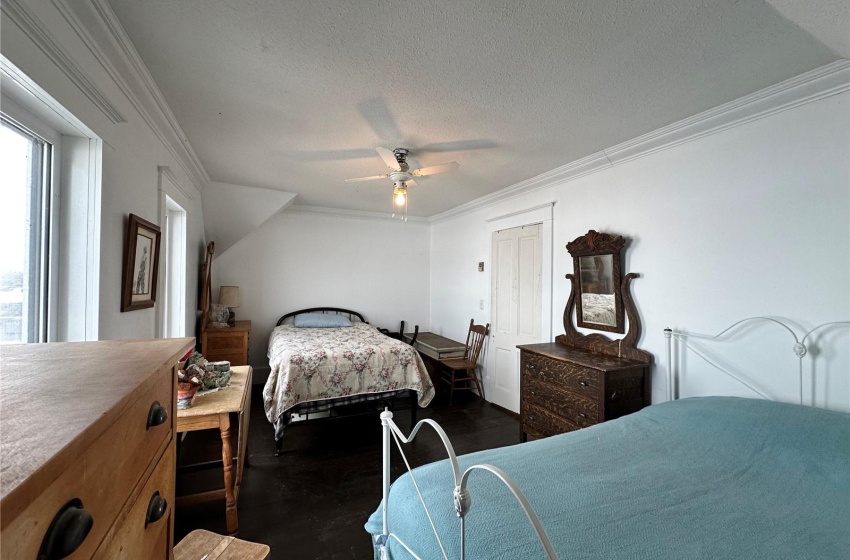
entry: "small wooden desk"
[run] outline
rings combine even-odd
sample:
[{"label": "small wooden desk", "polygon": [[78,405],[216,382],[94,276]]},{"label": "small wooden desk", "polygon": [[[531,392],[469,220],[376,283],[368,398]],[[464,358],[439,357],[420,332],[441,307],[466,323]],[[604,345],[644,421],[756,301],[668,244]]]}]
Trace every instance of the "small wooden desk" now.
[{"label": "small wooden desk", "polygon": [[[439,373],[439,360],[447,358],[462,357],[466,351],[466,347],[464,344],[430,332],[419,332],[415,346],[424,363],[435,388],[438,387]],[[403,340],[409,343],[413,336],[413,333],[403,333]]]},{"label": "small wooden desk", "polygon": [[[237,501],[245,462],[250,413],[252,368],[248,366],[237,366],[232,368],[233,372],[230,383],[227,387],[216,392],[196,397],[192,408],[177,410],[176,429],[177,433],[218,428],[221,435],[224,488],[207,492],[177,498],[177,505],[216,499],[225,498],[226,506],[225,510],[228,534],[235,535],[238,530]],[[239,413],[239,433],[235,477],[233,470],[233,456],[230,438],[230,413]]]}]

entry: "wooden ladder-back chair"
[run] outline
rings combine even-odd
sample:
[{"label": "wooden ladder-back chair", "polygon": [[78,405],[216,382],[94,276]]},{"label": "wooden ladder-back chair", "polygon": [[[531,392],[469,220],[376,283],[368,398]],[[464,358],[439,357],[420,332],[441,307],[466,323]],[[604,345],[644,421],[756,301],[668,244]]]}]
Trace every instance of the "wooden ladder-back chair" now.
[{"label": "wooden ladder-back chair", "polygon": [[[419,325],[415,325],[413,335],[411,339],[408,344],[415,347],[416,341],[418,337],[419,329]],[[401,321],[400,326],[399,335],[399,339],[405,342],[405,321]]]},{"label": "wooden ladder-back chair", "polygon": [[[477,389],[482,400],[485,400],[485,394],[478,375],[478,360],[489,330],[489,323],[485,325],[475,325],[473,318],[470,323],[466,344],[466,349],[463,357],[455,358],[447,358],[440,360],[441,380],[447,382],[450,388],[449,406],[453,404],[453,394],[455,390],[470,390]],[[461,387],[455,387],[459,383],[466,385]]]}]

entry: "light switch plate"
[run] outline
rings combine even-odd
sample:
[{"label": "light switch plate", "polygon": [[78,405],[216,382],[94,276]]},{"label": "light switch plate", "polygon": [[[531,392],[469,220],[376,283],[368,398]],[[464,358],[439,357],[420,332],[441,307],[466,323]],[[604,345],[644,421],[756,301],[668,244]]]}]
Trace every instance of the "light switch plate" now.
[{"label": "light switch plate", "polygon": [[484,270],[484,263],[483,261],[478,263],[478,270],[479,272],[483,272]]}]

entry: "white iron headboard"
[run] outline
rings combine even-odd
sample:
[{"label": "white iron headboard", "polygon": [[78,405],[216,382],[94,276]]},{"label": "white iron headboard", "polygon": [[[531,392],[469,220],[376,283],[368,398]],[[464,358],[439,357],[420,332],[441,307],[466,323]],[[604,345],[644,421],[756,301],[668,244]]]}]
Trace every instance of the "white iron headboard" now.
[{"label": "white iron headboard", "polygon": [[663,330],[666,342],[667,381],[666,392],[667,400],[679,399],[679,373],[674,355],[673,341],[677,342],[711,366],[727,375],[762,397],[769,399],[773,398],[762,391],[749,382],[711,358],[688,342],[689,338],[717,341],[732,337],[737,329],[746,323],[767,322],[775,323],[787,331],[793,340],[793,344],[789,344],[788,353],[796,355],[798,366],[799,404],[805,404],[803,393],[804,379],[803,359],[809,352],[806,342],[813,333],[820,330],[841,325],[850,327],[850,321],[836,321],[821,324],[799,335],[800,328],[795,331],[795,327],[776,318],[759,316],[746,318],[738,321],[714,335],[710,335],[677,331],[667,328]]}]

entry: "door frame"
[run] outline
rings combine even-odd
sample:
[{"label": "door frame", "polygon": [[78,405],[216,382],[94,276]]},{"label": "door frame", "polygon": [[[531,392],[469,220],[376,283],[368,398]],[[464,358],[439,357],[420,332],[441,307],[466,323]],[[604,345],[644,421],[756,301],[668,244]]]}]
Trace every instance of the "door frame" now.
[{"label": "door frame", "polygon": [[[158,196],[159,202],[158,206],[159,224],[162,229],[166,228],[167,218],[170,209],[169,200],[184,212],[182,225],[184,229],[183,248],[183,259],[185,263],[185,269],[182,273],[183,281],[181,293],[176,295],[182,298],[182,306],[184,317],[182,322],[183,328],[183,337],[190,328],[190,313],[194,314],[194,310],[190,311],[188,298],[190,293],[190,274],[188,242],[189,218],[189,210],[192,199],[180,185],[179,181],[168,166],[158,166],[158,175],[159,191]],[[155,337],[162,338],[167,334],[166,323],[168,316],[166,309],[167,296],[164,290],[160,302],[156,305],[155,332]],[[167,290],[168,258],[160,261],[167,264],[159,267],[160,273],[158,284]]]},{"label": "door frame", "polygon": [[[553,253],[554,248],[553,231],[553,211],[555,200],[516,211],[499,215],[486,219],[490,250],[489,255],[493,255],[493,233],[501,230],[537,224],[541,225],[540,235],[542,244],[541,255],[541,338],[540,342],[550,342],[553,338],[552,330],[553,326]],[[484,376],[485,392],[489,392],[491,388],[492,377],[489,373],[495,371],[495,352],[488,352],[486,362],[487,371],[488,375]],[[495,271],[495,263],[491,263],[491,271],[490,280],[487,285],[487,298],[489,302],[489,317],[493,318],[492,299],[492,293],[493,275]],[[488,338],[493,336],[491,328],[491,333]]]}]

